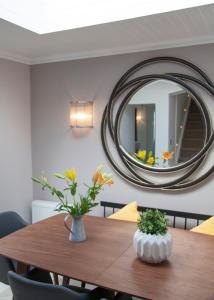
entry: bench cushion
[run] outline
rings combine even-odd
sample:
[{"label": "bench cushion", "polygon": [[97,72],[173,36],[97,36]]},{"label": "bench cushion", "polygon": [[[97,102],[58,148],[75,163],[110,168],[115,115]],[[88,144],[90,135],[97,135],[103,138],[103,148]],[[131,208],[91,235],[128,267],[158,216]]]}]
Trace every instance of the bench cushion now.
[{"label": "bench cushion", "polygon": [[210,235],[214,235],[214,217],[212,217],[202,223],[198,226],[193,228],[191,231],[201,233]]},{"label": "bench cushion", "polygon": [[108,217],[108,218],[113,219],[128,221],[137,222],[137,221],[139,217],[139,212],[137,210],[137,203],[138,202],[134,201],[128,204],[124,207],[115,213]]}]

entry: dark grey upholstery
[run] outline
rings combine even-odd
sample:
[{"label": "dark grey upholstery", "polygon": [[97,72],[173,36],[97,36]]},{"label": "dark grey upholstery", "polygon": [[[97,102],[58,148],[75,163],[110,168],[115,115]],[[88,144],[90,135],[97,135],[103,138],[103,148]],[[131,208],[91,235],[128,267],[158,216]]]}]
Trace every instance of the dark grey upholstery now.
[{"label": "dark grey upholstery", "polygon": [[8,274],[9,283],[11,287],[14,298],[14,300],[88,300],[89,298],[87,294],[75,292],[65,287],[61,286],[57,286],[50,284],[33,281],[15,273],[11,271]]},{"label": "dark grey upholstery", "polygon": [[39,282],[31,280],[25,276],[16,274],[15,272],[10,271],[8,274],[9,283],[13,292],[14,300],[98,300],[102,298],[113,299],[113,293],[109,291],[104,290],[101,288],[95,288],[93,291],[77,287],[67,286],[69,287],[63,286],[58,286],[50,284],[44,283]]},{"label": "dark grey upholstery", "polygon": [[15,269],[14,265],[11,260],[5,257],[0,255],[0,282],[2,282],[6,284],[8,284],[8,276],[7,278],[8,271],[15,271]]},{"label": "dark grey upholstery", "polygon": [[[0,215],[0,238],[2,238],[18,230],[23,228],[28,225],[16,212],[10,211],[6,211],[8,212],[1,212]],[[10,284],[8,282],[8,276],[7,278],[8,271],[15,271],[16,266],[16,262],[14,262],[10,259],[0,255],[0,282],[2,282],[6,284]],[[49,272],[39,269],[34,269],[32,275],[33,277],[34,275],[37,280],[39,278],[41,282],[46,282],[51,283],[52,281]]]},{"label": "dark grey upholstery", "polygon": [[18,230],[23,228],[28,225],[16,212],[10,211],[6,211],[8,212],[1,212],[0,215],[0,238],[2,238]]}]

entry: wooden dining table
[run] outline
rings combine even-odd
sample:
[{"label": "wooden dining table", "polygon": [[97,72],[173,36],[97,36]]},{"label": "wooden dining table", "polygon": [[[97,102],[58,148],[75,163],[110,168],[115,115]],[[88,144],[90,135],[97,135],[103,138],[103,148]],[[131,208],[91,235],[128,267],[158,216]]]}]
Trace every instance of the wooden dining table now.
[{"label": "wooden dining table", "polygon": [[137,257],[133,247],[133,235],[136,229],[136,223],[89,216],[84,217],[85,226],[87,234],[87,241],[79,243],[72,242],[68,240],[69,233],[63,225],[64,214],[60,214],[36,223],[0,239],[0,254],[18,261],[18,272],[23,272],[29,266],[34,266],[65,276],[116,291],[147,299],[162,300],[214,300],[214,237],[180,229],[168,228],[173,238],[173,249],[171,257],[166,261],[160,264],[146,264]]}]

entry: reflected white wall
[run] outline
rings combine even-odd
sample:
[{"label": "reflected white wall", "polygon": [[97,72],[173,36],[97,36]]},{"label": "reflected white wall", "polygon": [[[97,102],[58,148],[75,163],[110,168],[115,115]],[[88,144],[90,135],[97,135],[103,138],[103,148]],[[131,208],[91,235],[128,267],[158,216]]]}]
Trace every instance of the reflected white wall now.
[{"label": "reflected white wall", "polygon": [[144,104],[155,104],[156,110],[156,130],[155,147],[156,151],[155,152],[155,156],[161,158],[164,151],[168,151],[169,145],[169,125],[170,127],[169,120],[169,94],[182,91],[181,87],[175,83],[170,82],[166,80],[159,80],[149,84],[142,89],[141,89],[131,98],[130,104],[137,104],[135,105]]},{"label": "reflected white wall", "polygon": [[128,152],[132,154],[135,153],[135,111],[134,106],[128,105],[125,111],[121,120],[120,131],[120,135],[121,143],[125,148]]}]

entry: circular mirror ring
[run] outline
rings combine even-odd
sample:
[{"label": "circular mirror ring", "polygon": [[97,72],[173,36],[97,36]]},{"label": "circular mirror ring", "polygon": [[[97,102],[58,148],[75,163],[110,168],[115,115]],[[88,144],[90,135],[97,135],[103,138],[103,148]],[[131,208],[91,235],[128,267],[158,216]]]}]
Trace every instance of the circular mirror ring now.
[{"label": "circular mirror ring", "polygon": [[[119,125],[118,127],[120,116],[122,109],[120,112],[120,108],[124,106],[122,102],[121,105],[118,110],[118,112],[116,118],[115,131],[116,129],[117,133],[115,136],[115,143],[116,147],[121,159],[128,170],[130,171],[132,175],[140,180],[144,180],[145,182],[145,177],[141,177],[130,165],[130,162],[135,165],[137,166],[137,162],[135,160],[134,163],[129,159],[130,157],[126,155],[124,155],[124,152],[119,143],[118,135]],[[166,183],[156,184],[155,183],[150,181],[151,186],[149,187],[157,188],[161,188],[173,186],[181,182],[190,176],[196,169],[196,167],[198,168],[203,159],[204,158],[200,159],[201,155],[197,161],[197,166],[193,168],[193,169],[188,170],[188,172],[180,177],[172,181]],[[130,95],[127,95],[127,100],[125,97],[124,102],[129,100],[131,93],[136,92],[132,90],[131,92],[130,90]],[[167,173],[171,172],[171,170],[166,170]],[[139,85],[134,89],[138,89],[140,85]],[[140,167],[143,168],[142,164],[140,164]],[[160,169],[158,169],[157,172],[160,172]],[[191,162],[192,166],[194,162]],[[202,155],[203,156],[203,152]]]},{"label": "circular mirror ring", "polygon": [[132,75],[142,69],[149,65],[160,63],[164,63],[165,62],[179,64],[192,71],[201,77],[208,85],[213,86],[212,82],[206,74],[199,68],[193,64],[183,59],[178,58],[174,57],[156,57],[141,62],[137,64],[128,70],[120,79],[116,84],[111,94],[109,101],[107,110],[108,124],[110,134],[113,140],[114,140],[113,118],[113,109],[114,103],[117,97],[119,90]]},{"label": "circular mirror ring", "polygon": [[[131,87],[135,86],[139,81],[139,77],[134,79],[127,83],[124,82],[144,65],[149,64],[166,61],[171,62],[179,63],[191,69],[201,77],[203,81],[193,77],[189,75],[177,73],[168,73],[164,75],[169,75],[182,80],[189,81],[200,86],[210,93],[214,97],[214,87],[211,81],[206,74],[197,67],[190,63],[186,61],[180,59],[168,57],[162,57],[160,58],[156,58],[145,61],[135,66],[125,73],[118,82],[115,87],[113,91],[109,102],[105,109],[102,120],[101,131],[101,135],[103,147],[108,159],[111,163],[116,172],[126,180],[134,184],[139,187],[144,187],[154,189],[158,188],[165,190],[178,190],[183,189],[197,185],[203,181],[214,172],[214,166],[213,166],[203,174],[199,177],[192,180],[184,181],[186,179],[194,173],[200,165],[202,161],[206,156],[212,144],[214,137],[211,121],[209,117],[208,130],[213,132],[210,137],[209,131],[207,138],[208,140],[206,144],[203,149],[206,149],[204,155],[194,163],[192,165],[190,170],[180,178],[171,182],[171,186],[165,186],[170,183],[163,183],[160,188],[160,184],[156,184],[151,182],[145,178],[137,174],[132,174],[133,170],[129,165],[133,165],[123,157],[125,166],[130,173],[131,170],[131,176],[126,174],[114,160],[111,155],[108,147],[106,135],[108,126],[111,137],[114,142],[114,131],[111,132],[111,127],[113,131],[113,122],[109,122],[113,113],[114,104],[122,93],[123,93]],[[118,153],[122,150],[119,146]],[[124,84],[122,87],[122,82]]]},{"label": "circular mirror ring", "polygon": [[[120,144],[119,137],[120,122],[121,120],[122,114],[126,106],[130,99],[136,92],[140,87],[145,86],[143,81],[132,89],[126,96],[121,103],[117,111],[114,131],[115,131],[114,141],[118,151],[120,151],[120,154],[126,158],[129,162],[138,167],[152,172],[164,172],[164,173],[181,170],[191,165],[203,156],[207,150],[208,146],[206,148],[206,144],[204,146],[196,155],[187,161],[177,166],[164,169],[165,168],[159,169],[161,168],[150,167],[137,161],[129,155],[127,153],[124,149]],[[183,87],[189,92],[191,93],[198,105],[203,115],[206,132],[205,143],[209,140],[210,136],[210,124],[211,122],[209,114],[206,107],[203,102],[201,98],[196,94],[194,90],[181,80],[168,75],[145,75],[145,79],[149,78],[153,80],[158,79],[166,79],[173,82],[177,83]]]}]

